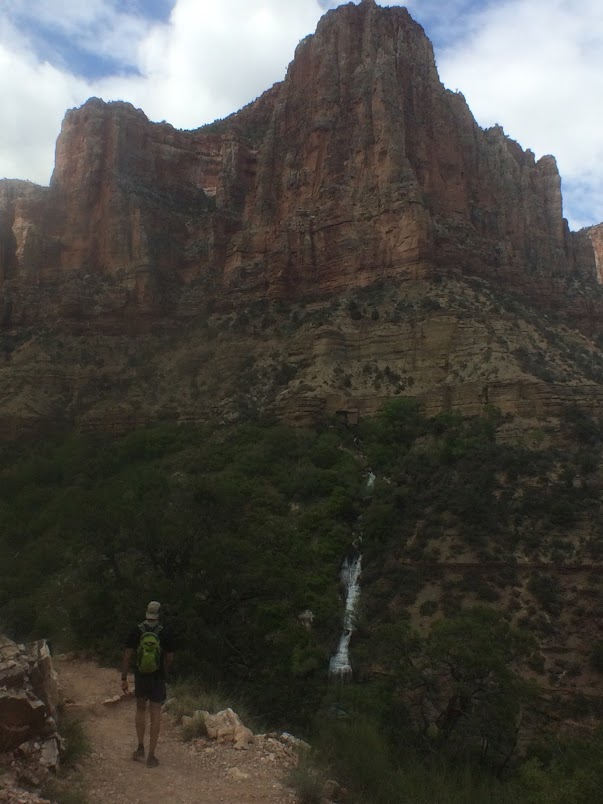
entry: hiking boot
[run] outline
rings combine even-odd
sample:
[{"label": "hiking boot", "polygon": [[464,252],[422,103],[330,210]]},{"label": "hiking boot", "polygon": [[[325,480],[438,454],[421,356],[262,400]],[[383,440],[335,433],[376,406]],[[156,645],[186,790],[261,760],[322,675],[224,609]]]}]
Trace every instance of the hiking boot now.
[{"label": "hiking boot", "polygon": [[159,761],[154,755],[150,755],[147,759],[147,767],[156,767],[159,765]]},{"label": "hiking boot", "polygon": [[133,753],[131,758],[135,761],[137,761],[143,759],[145,754],[143,746],[139,746]]}]

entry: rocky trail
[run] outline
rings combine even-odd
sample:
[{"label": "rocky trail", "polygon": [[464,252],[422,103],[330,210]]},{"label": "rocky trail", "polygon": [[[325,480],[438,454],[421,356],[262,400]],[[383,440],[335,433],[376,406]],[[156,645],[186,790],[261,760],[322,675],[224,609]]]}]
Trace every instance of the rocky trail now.
[{"label": "rocky trail", "polygon": [[287,772],[296,763],[294,751],[274,737],[258,735],[247,750],[239,751],[230,746],[201,738],[188,743],[182,740],[180,728],[168,714],[164,714],[157,754],[161,764],[156,768],[147,768],[146,763],[132,761],[132,752],[136,745],[134,722],[135,703],[132,697],[110,703],[120,692],[117,672],[86,661],[59,660],[55,663],[68,710],[80,714],[91,746],[91,753],[81,760],[68,781],[82,790],[87,804],[260,804],[294,804],[297,800],[293,791],[285,783]]}]

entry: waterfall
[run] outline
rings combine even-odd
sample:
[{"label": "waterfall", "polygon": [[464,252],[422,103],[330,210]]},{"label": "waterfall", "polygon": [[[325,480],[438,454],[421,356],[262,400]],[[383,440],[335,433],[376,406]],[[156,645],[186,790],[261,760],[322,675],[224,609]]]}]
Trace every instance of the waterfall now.
[{"label": "waterfall", "polygon": [[[359,551],[359,546],[362,542],[362,527],[354,540],[352,545],[354,552],[344,559],[341,572],[341,581],[346,590],[346,601],[343,622],[343,629],[337,651],[330,660],[329,675],[343,681],[352,679],[352,668],[349,656],[349,646],[354,628],[354,619],[357,605],[360,594],[360,587],[359,580],[361,573],[361,565],[362,557]],[[366,473],[366,492],[370,497],[373,493],[376,477],[370,467]],[[361,522],[360,516],[357,523]]]},{"label": "waterfall", "polygon": [[354,615],[360,592],[359,580],[361,572],[361,554],[354,557],[348,557],[344,560],[341,573],[341,580],[346,590],[346,602],[343,623],[343,630],[336,654],[330,659],[329,674],[342,680],[349,680],[352,675],[352,669],[349,657],[349,646],[354,627]]}]

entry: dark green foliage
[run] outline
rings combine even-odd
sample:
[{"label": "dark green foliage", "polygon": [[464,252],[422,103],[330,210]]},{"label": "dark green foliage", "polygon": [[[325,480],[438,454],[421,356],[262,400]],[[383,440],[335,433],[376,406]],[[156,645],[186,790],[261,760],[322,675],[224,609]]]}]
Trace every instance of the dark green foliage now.
[{"label": "dark green foliage", "polygon": [[586,737],[569,741],[556,741],[542,746],[540,750],[534,752],[535,756],[522,767],[520,773],[521,786],[519,788],[521,795],[520,801],[526,804],[588,804],[601,800],[601,792],[603,788],[603,729],[600,725],[594,732]]},{"label": "dark green foliage", "polygon": [[[537,556],[561,555],[572,543],[572,528],[590,521],[593,552],[601,516],[598,474],[590,465],[587,483],[573,481],[583,463],[583,444],[574,452],[497,443],[500,412],[488,408],[481,417],[466,418],[451,412],[427,419],[416,400],[399,398],[388,403],[377,417],[352,428],[336,422],[314,431],[269,423],[230,427],[156,427],[113,439],[70,435],[20,447],[20,454],[2,453],[0,481],[0,625],[19,638],[49,636],[57,647],[87,647],[115,662],[126,631],[152,597],[164,601],[179,641],[178,670],[244,695],[265,721],[306,730],[325,693],[329,658],[336,648],[341,626],[342,605],[339,577],[342,556],[362,537],[363,568],[361,605],[351,656],[363,694],[375,703],[381,725],[395,743],[395,722],[405,718],[426,738],[416,714],[406,712],[407,685],[423,680],[426,665],[440,677],[445,639],[458,639],[477,656],[489,646],[480,642],[485,632],[496,633],[502,646],[520,644],[506,622],[488,620],[489,614],[463,612],[468,600],[496,603],[499,591],[519,582],[512,556],[518,547]],[[439,728],[438,745],[455,757],[469,753],[497,767],[513,748],[513,722],[524,691],[512,679],[491,668],[485,699],[475,699],[454,727]],[[561,610],[563,596],[554,571],[529,580],[535,611],[524,621],[529,632],[552,627],[548,618],[538,618],[538,607],[553,616]],[[438,558],[444,536],[485,566],[443,578]],[[436,622],[426,642],[409,628],[418,596],[428,582],[442,587],[419,611]],[[449,678],[431,703],[447,707]],[[367,467],[378,475],[373,487],[366,486]],[[299,616],[309,611],[314,616],[310,629]],[[379,681],[382,672],[390,675],[387,685]],[[282,364],[283,382],[290,367]],[[436,618],[458,616],[447,623]]]},{"label": "dark green foliage", "polygon": [[590,659],[591,665],[594,669],[603,674],[603,640],[598,640],[593,646]]},{"label": "dark green foliage", "polygon": [[360,320],[363,316],[363,311],[359,308],[358,303],[354,300],[350,300],[347,306],[348,312],[352,320]]},{"label": "dark green foliage", "polygon": [[528,584],[528,589],[540,603],[545,610],[550,614],[555,615],[559,615],[562,609],[561,590],[561,586],[558,578],[554,576],[546,574],[538,574],[532,576]]},{"label": "dark green foliage", "polygon": [[513,668],[518,660],[527,656],[534,647],[532,639],[509,625],[500,614],[492,609],[478,607],[461,612],[451,620],[440,620],[433,625],[426,646],[428,677],[435,688],[429,697],[440,712],[437,722],[440,740],[447,743],[447,753],[465,754],[469,751],[479,752],[480,760],[491,762],[496,766],[504,766],[514,750],[517,738],[517,717],[527,694]]},{"label": "dark green foliage", "polygon": [[61,758],[61,765],[63,770],[68,770],[73,768],[80,761],[91,752],[91,747],[90,740],[85,731],[83,723],[80,719],[72,715],[63,714],[60,718],[59,723],[59,727],[60,733],[64,741],[64,752]]},{"label": "dark green foliage", "polygon": [[[276,426],[220,430],[163,428],[135,433],[110,443],[76,438],[6,468],[0,493],[1,547],[9,571],[0,582],[0,606],[5,627],[17,635],[52,636],[56,644],[69,641],[98,650],[108,658],[117,656],[130,622],[139,617],[148,597],[166,601],[181,646],[178,663],[181,672],[197,670],[206,678],[238,686],[253,678],[257,704],[272,719],[289,709],[291,688],[303,684],[300,706],[305,707],[327,675],[329,643],[339,628],[341,615],[337,582],[341,560],[351,541],[350,523],[356,520],[361,471],[348,452],[338,449],[334,437]],[[309,633],[297,618],[308,608],[315,616],[313,629]],[[43,604],[46,599],[59,601],[56,608]],[[302,505],[298,515],[291,515],[292,505]]]}]

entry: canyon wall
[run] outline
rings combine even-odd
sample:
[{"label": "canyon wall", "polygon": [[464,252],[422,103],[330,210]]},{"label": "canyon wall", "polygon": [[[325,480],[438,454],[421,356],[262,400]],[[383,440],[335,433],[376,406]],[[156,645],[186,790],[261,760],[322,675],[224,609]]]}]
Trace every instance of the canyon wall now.
[{"label": "canyon wall", "polygon": [[[593,241],[571,235],[563,218],[560,179],[553,156],[536,159],[496,127],[485,131],[477,126],[462,95],[446,90],[438,79],[431,43],[404,8],[381,8],[370,0],[326,13],[314,34],[300,43],[284,80],[232,117],[195,131],[178,131],[167,124],[154,124],[129,104],[92,100],[67,114],[57,143],[55,168],[49,189],[18,181],[0,181],[0,324],[7,328],[43,320],[81,322],[118,331],[146,328],[159,318],[196,315],[208,303],[226,308],[243,306],[256,299],[295,298],[344,292],[382,280],[398,282],[454,274],[473,274],[497,280],[550,306],[565,304],[567,281],[592,282],[596,276]],[[575,314],[595,328],[598,310],[585,309],[583,300]]]}]

